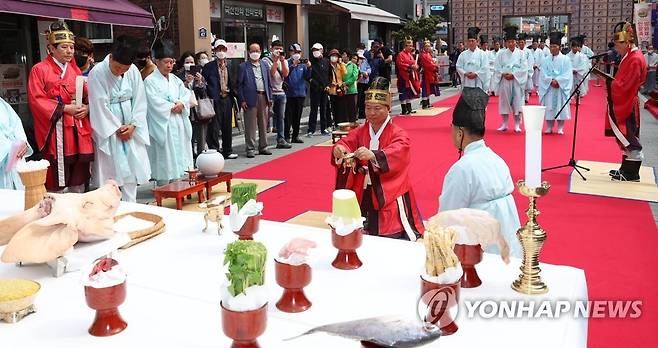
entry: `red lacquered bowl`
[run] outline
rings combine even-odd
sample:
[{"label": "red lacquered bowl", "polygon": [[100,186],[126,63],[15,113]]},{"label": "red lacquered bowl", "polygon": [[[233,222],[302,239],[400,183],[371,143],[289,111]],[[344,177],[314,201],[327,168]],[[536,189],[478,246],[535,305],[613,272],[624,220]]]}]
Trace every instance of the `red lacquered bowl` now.
[{"label": "red lacquered bowl", "polygon": [[303,288],[310,284],[312,277],[312,272],[311,268],[308,264],[296,265],[285,264],[275,260],[275,276],[277,284],[284,288],[282,296],[276,304],[276,307],[283,312],[294,313],[303,312],[310,308],[312,304],[306,297]]},{"label": "red lacquered bowl", "polygon": [[233,232],[238,235],[240,240],[253,240],[253,236],[257,231],[258,233],[261,216],[260,214],[258,215],[248,217],[241,229]]},{"label": "red lacquered bowl", "polygon": [[234,340],[230,348],[259,348],[260,346],[256,339],[265,332],[267,321],[267,303],[258,309],[250,311],[238,312],[227,309],[220,303],[221,309],[222,327],[225,335]]},{"label": "red lacquered bowl", "polygon": [[482,282],[478,275],[477,271],[474,266],[482,261],[483,251],[479,244],[475,245],[471,245],[455,244],[454,251],[461,263],[464,272],[461,281],[461,288],[472,288],[480,286]]},{"label": "red lacquered bowl", "polygon": [[332,264],[332,266],[339,269],[348,270],[356,269],[362,266],[362,263],[355,250],[361,246],[363,238],[363,229],[360,228],[345,236],[341,236],[336,233],[334,228],[332,228],[332,245],[338,249],[338,253]]},{"label": "red lacquered bowl", "polygon": [[94,336],[109,336],[114,335],[122,331],[127,327],[127,323],[123,320],[117,308],[125,301],[126,295],[126,282],[107,288],[95,288],[88,286],[84,286],[86,301],[89,307],[96,310],[95,320],[89,329],[89,333]]},{"label": "red lacquered bowl", "polygon": [[459,300],[460,286],[460,282],[449,284],[440,284],[427,281],[421,275],[421,299],[428,307],[428,311],[424,321],[437,325],[441,330],[443,335],[452,335],[459,329],[450,314],[449,309],[457,305]]}]

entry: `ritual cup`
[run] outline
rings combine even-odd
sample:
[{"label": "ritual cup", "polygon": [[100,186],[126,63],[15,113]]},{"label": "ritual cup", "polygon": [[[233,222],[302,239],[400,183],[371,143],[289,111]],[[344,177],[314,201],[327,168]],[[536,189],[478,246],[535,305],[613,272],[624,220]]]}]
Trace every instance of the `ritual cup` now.
[{"label": "ritual cup", "polygon": [[284,291],[276,306],[280,311],[291,313],[296,313],[305,311],[310,308],[312,304],[305,295],[303,288],[310,284],[312,277],[312,272],[311,268],[308,264],[294,265],[283,263],[275,260],[275,275],[277,284],[284,288]]},{"label": "ritual cup", "polygon": [[95,319],[88,331],[92,335],[101,337],[114,335],[121,332],[127,327],[127,323],[123,320],[117,308],[125,301],[126,295],[126,283],[125,282],[111,287],[103,288],[96,288],[88,286],[84,286],[86,301],[89,307],[96,310]]},{"label": "ritual cup", "polygon": [[233,232],[238,235],[240,240],[253,240],[253,236],[257,231],[258,233],[261,216],[260,214],[258,215],[248,217],[243,226],[237,231]]},{"label": "ritual cup", "polygon": [[458,258],[463,269],[463,274],[461,280],[461,288],[472,288],[480,286],[482,282],[478,275],[477,271],[474,266],[482,261],[483,251],[480,244],[475,245],[455,244],[454,251]]},{"label": "ritual cup", "polygon": [[221,310],[222,326],[224,334],[234,340],[230,348],[259,348],[260,346],[256,339],[265,332],[267,321],[267,303],[258,309],[249,311],[244,311],[240,312],[227,309],[220,302]]},{"label": "ritual cup", "polygon": [[427,313],[425,317],[425,321],[436,325],[441,329],[442,335],[453,335],[458,329],[449,311],[449,309],[458,305],[460,289],[460,281],[450,284],[443,284],[427,281],[421,275],[421,300],[428,306]]},{"label": "ritual cup", "polygon": [[361,246],[363,237],[363,229],[359,228],[347,235],[343,236],[337,234],[334,228],[332,228],[332,245],[338,249],[338,253],[332,264],[332,266],[339,269],[348,270],[356,269],[362,266],[362,263],[355,250]]}]

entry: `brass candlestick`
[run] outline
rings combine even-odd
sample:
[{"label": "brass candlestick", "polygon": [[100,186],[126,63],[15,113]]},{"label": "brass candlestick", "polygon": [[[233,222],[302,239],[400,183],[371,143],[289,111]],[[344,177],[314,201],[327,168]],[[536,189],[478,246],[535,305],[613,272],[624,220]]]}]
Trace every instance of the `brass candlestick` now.
[{"label": "brass candlestick", "polygon": [[548,286],[542,281],[539,273],[541,272],[538,259],[540,252],[547,235],[545,231],[537,224],[536,218],[540,213],[536,208],[536,198],[547,195],[550,185],[546,182],[542,182],[541,186],[536,188],[531,188],[526,186],[524,180],[518,180],[517,185],[521,194],[529,198],[529,207],[526,212],[529,221],[517,231],[517,236],[523,249],[524,257],[520,268],[521,272],[518,279],[512,283],[512,287],[515,291],[526,294],[534,295],[548,293]]}]

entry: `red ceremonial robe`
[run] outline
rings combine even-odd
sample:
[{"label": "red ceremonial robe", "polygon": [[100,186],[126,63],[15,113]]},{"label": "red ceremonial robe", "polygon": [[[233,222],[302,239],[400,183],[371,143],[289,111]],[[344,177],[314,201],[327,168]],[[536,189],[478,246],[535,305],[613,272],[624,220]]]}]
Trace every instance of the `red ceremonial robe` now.
[{"label": "red ceremonial robe", "polygon": [[[73,61],[69,63],[62,78],[62,70],[50,54],[45,59],[34,66],[30,73],[28,84],[28,98],[29,106],[35,125],[35,138],[44,159],[49,160],[50,164],[47,177],[46,186],[48,190],[58,190],[68,186],[75,186],[84,184],[90,177],[89,163],[93,160],[94,151],[91,125],[88,117],[78,120],[70,114],[62,112],[65,105],[74,103],[76,88],[75,81],[77,76],[82,74],[79,69]],[[87,92],[86,85],[83,95],[86,100]]]},{"label": "red ceremonial robe", "polygon": [[[626,148],[630,143],[631,145],[639,139],[640,117],[638,91],[645,81],[647,73],[647,65],[644,57],[639,49],[633,48],[622,59],[614,79],[611,83],[610,90],[610,97],[612,104],[611,108],[613,113],[608,112],[608,118],[606,118],[606,136],[616,136],[618,142],[622,148]],[[633,129],[628,129],[627,125],[630,117],[634,117]]]},{"label": "red ceremonial robe", "polygon": [[417,69],[411,67],[416,64],[416,60],[412,54],[402,50],[398,55],[396,61],[396,70],[398,78],[398,88],[400,94],[405,94],[405,89],[411,89],[406,93],[408,98],[417,97],[420,92],[420,77]]},{"label": "red ceremonial robe", "polygon": [[[337,164],[332,155],[331,162],[337,169],[336,189],[344,188],[353,190],[357,195],[364,214],[365,212],[364,202],[372,202],[372,207],[376,212],[376,221],[371,221],[375,216],[366,216],[369,234],[385,236],[401,233],[405,235],[404,224],[407,224],[417,237],[423,236],[424,230],[421,215],[416,203],[409,176],[410,162],[410,142],[406,131],[389,121],[379,138],[379,150],[372,150],[376,158],[376,165],[371,161],[360,163],[360,170],[355,174],[349,171],[344,172],[341,164]],[[352,153],[362,146],[369,149],[370,141],[369,122],[350,132],[348,136],[341,139],[337,143],[347,148],[348,153]],[[370,174],[371,188],[369,197],[364,197],[364,183],[366,169]],[[407,218],[402,223],[400,209]],[[377,226],[379,230],[373,231],[371,226]]]},{"label": "red ceremonial robe", "polygon": [[430,53],[423,51],[420,56],[420,60],[419,64],[423,71],[424,84],[424,88],[430,89],[430,85],[434,84],[438,84],[438,66]]}]

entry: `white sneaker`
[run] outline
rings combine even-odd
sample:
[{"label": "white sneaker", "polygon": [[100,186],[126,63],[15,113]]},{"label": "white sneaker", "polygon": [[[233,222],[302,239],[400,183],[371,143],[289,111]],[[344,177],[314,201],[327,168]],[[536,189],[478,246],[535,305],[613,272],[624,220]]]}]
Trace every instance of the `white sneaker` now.
[{"label": "white sneaker", "polygon": [[548,129],[544,131],[544,134],[552,134],[552,130],[550,129]]},{"label": "white sneaker", "polygon": [[562,129],[558,129],[557,134],[562,135],[564,134],[564,131]]},{"label": "white sneaker", "polygon": [[498,128],[497,131],[507,131],[508,128],[507,125],[500,125],[502,126]]},{"label": "white sneaker", "polygon": [[516,133],[521,133],[522,130],[521,130],[520,126],[516,126],[514,130]]},{"label": "white sneaker", "polygon": [[228,155],[227,158],[228,159],[234,159],[238,158],[238,155],[234,153],[232,153]]},{"label": "white sneaker", "polygon": [[310,138],[311,137],[316,133],[314,132],[307,132],[306,137]]}]

